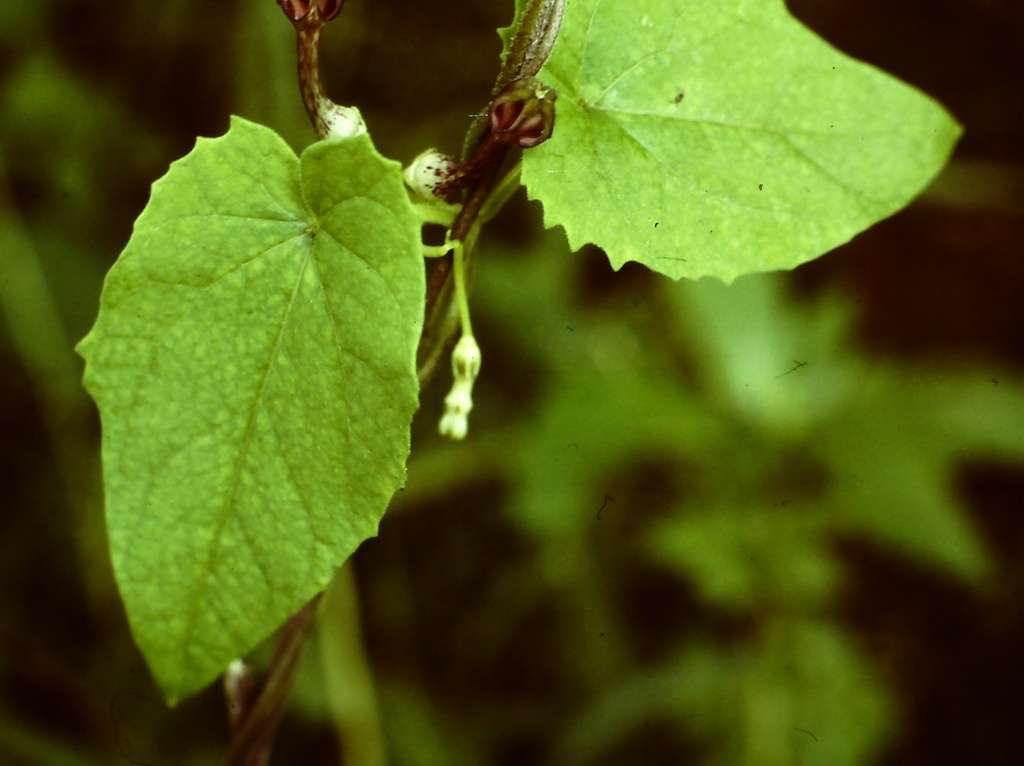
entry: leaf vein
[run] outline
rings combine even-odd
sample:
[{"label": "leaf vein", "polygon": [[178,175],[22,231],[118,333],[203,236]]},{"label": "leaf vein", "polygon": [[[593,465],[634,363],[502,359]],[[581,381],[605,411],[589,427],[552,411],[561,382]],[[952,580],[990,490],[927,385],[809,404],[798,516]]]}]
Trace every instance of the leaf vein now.
[{"label": "leaf vein", "polygon": [[[224,528],[232,515],[245,461],[252,443],[256,422],[271,371],[274,366],[284,333],[301,287],[310,256],[307,252],[298,271],[298,275],[287,306],[269,353],[267,363],[262,372],[235,464],[232,473],[231,484],[227,499],[221,509],[215,522],[212,541],[205,562],[201,565],[193,595],[189,603],[181,649],[183,666],[196,627],[200,603],[204,596],[219,555]],[[261,561],[255,563],[260,567]]]}]

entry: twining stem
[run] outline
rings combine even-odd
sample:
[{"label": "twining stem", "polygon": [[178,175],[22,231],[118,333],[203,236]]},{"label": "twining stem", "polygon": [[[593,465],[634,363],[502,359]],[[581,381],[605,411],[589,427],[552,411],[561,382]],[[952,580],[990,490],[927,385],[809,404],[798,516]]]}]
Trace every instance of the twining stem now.
[{"label": "twining stem", "polygon": [[[520,16],[501,69],[492,88],[491,98],[495,98],[510,84],[516,80],[536,75],[546,62],[552,51],[560,31],[565,9],[565,0],[529,0]],[[467,160],[487,133],[488,116],[483,112],[470,126],[464,139],[462,159]]]},{"label": "twining stem", "polygon": [[474,227],[467,237],[467,241],[474,239],[482,226],[492,220],[521,186],[521,180],[522,162],[517,162],[495,185],[482,206]]},{"label": "twining stem", "polygon": [[[474,251],[476,241],[483,226],[495,217],[514,194],[521,186],[522,162],[517,162],[500,180],[490,186],[486,194],[481,196],[481,200],[467,231],[460,241],[464,243],[460,256],[467,260]],[[424,246],[424,256],[429,257],[441,257],[453,252],[452,243],[436,246]],[[460,234],[463,230],[466,218],[459,226]]]},{"label": "twining stem", "polygon": [[[565,0],[528,0],[520,17],[503,64],[492,89],[492,105],[510,85],[517,81],[537,74],[546,62],[558,37],[564,15]],[[487,143],[491,120],[487,109],[471,124],[463,141],[462,160],[472,171],[476,179],[465,191],[465,202],[450,231],[450,240],[467,242],[464,252],[466,274],[472,273],[474,253],[473,242],[466,241],[472,231],[477,230],[477,220],[495,189],[495,180],[508,152],[508,144]],[[428,280],[424,331],[418,354],[418,375],[422,386],[430,376],[442,351],[455,328],[450,315],[452,261],[447,258],[436,258]],[[510,192],[501,201],[501,205],[511,196]],[[482,158],[486,160],[486,167],[480,167]],[[507,173],[502,183],[512,175]]]},{"label": "twining stem", "polygon": [[[308,12],[299,19],[291,19],[296,31],[298,74],[300,90],[307,113],[317,135],[320,139],[350,136],[366,130],[357,109],[338,105],[328,98],[321,84],[319,60],[319,44],[322,28],[340,9],[341,3],[322,0],[310,6]],[[328,7],[329,16],[322,15],[319,5]]]},{"label": "twining stem", "polygon": [[222,678],[222,683],[228,710],[228,722],[232,730],[238,729],[250,712],[256,699],[257,691],[256,682],[251,668],[241,659],[236,659],[229,665]]},{"label": "twining stem", "polygon": [[[230,766],[266,766],[269,762],[274,736],[282,718],[302,652],[314,623],[316,608],[321,596],[316,596],[282,627],[266,679],[258,692],[248,670],[241,663],[229,669],[225,679],[229,715],[234,731],[226,762]],[[297,59],[299,84],[305,108],[318,138],[350,136],[364,129],[357,109],[338,106],[328,98],[322,87],[319,70],[319,40],[323,25],[338,15],[345,0],[277,0],[295,28],[297,37]]]},{"label": "twining stem", "polygon": [[329,101],[323,89],[320,77],[319,60],[319,42],[323,24],[314,8],[305,22],[296,26],[298,71],[300,90],[306,111],[319,138],[328,134],[329,128],[324,117],[323,105]]},{"label": "twining stem", "polygon": [[[467,295],[467,277],[471,273],[473,249],[482,224],[494,216],[518,186],[519,165],[499,179],[499,173],[508,153],[508,144],[492,141],[472,169],[472,177],[463,194],[464,203],[450,225],[449,238],[454,258],[439,258],[429,280],[424,334],[420,347],[419,375],[422,383],[453,330],[448,326],[453,291],[464,335],[472,338]],[[312,628],[320,596],[315,597],[282,627],[265,683],[244,714],[239,716],[226,762],[230,766],[266,766],[304,646]],[[362,127],[358,112],[334,104],[324,93],[319,72],[319,38],[324,23],[338,14],[343,3],[336,0],[277,0],[296,28],[299,83],[304,105],[319,138]],[[557,37],[564,10],[564,0],[529,0],[492,93],[492,100],[514,81],[536,74],[546,61]],[[349,719],[340,714],[343,689],[335,685],[329,692],[334,699],[339,736],[347,757],[362,766],[377,766],[384,763],[384,751],[364,658],[358,646],[357,611],[348,608],[348,659],[357,658],[355,664],[345,663],[350,671],[362,668],[364,687],[360,728],[353,728]],[[464,143],[464,161],[486,142],[489,125],[486,117],[471,124]],[[344,578],[334,586],[354,604],[354,584]],[[341,655],[324,654],[325,662],[336,672]],[[325,623],[325,639],[331,636],[332,622]],[[455,276],[451,280],[453,260]]]},{"label": "twining stem", "polygon": [[[442,351],[456,328],[456,323],[451,315],[451,302],[455,292],[451,278],[453,259],[445,257],[434,259],[435,264],[428,278],[424,329],[419,348],[417,364],[418,376],[421,386],[425,385],[435,368]],[[449,250],[455,242],[462,243],[463,266],[461,270],[465,280],[471,272],[475,236],[470,238],[480,214],[496,185],[494,180],[500,167],[492,166],[485,169],[482,177],[467,192],[468,196],[451,227],[449,235]],[[507,148],[502,144],[502,160]]]},{"label": "twining stem", "polygon": [[502,69],[495,83],[491,96],[496,96],[507,86],[515,80],[536,75],[550,56],[559,33],[564,16],[565,0],[531,0],[523,11],[518,28],[512,40]]},{"label": "twining stem", "polygon": [[241,720],[234,734],[225,763],[229,766],[267,766],[276,732],[284,713],[285,706],[306,641],[313,627],[316,609],[321,596],[317,596],[288,621],[282,629],[269,668],[269,673],[254,705]]}]

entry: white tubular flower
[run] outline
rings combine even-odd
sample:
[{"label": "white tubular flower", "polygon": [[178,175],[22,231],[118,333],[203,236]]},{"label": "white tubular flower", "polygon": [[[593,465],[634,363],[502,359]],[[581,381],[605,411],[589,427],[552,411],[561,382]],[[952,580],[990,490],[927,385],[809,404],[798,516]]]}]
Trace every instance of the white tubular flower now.
[{"label": "white tubular flower", "polygon": [[459,441],[465,438],[468,432],[468,417],[473,407],[472,394],[473,385],[482,365],[482,355],[473,335],[462,335],[452,354],[452,369],[454,378],[453,387],[445,399],[445,412],[439,424],[440,435]]},{"label": "white tubular flower", "polygon": [[409,166],[404,169],[403,176],[406,184],[417,197],[425,201],[437,201],[436,190],[446,177],[455,164],[451,157],[431,148],[418,155]]}]

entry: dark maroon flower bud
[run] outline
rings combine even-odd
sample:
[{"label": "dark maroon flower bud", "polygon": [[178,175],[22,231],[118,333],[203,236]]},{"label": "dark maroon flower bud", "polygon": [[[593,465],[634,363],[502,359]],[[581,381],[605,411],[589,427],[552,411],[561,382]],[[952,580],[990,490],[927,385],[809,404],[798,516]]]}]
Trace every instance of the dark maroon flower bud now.
[{"label": "dark maroon flower bud", "polygon": [[344,0],[317,0],[317,5],[319,16],[324,22],[328,22],[334,19],[340,12],[344,4]]},{"label": "dark maroon flower bud", "polygon": [[510,101],[496,102],[491,111],[491,128],[496,132],[504,132],[511,129],[522,112],[524,105],[524,101]]},{"label": "dark maroon flower bud", "polygon": [[291,21],[295,22],[303,20],[310,12],[312,5],[312,0],[276,0],[286,15]]},{"label": "dark maroon flower bud", "polygon": [[554,128],[556,91],[546,87],[533,78],[523,78],[512,83],[493,101],[490,110],[490,121],[492,134],[496,139],[505,143],[514,143],[523,148],[528,148],[538,145],[549,138]]},{"label": "dark maroon flower bud", "polygon": [[554,117],[552,112],[550,120],[543,114],[538,114],[522,122],[516,132],[518,145],[523,148],[529,148],[538,145],[550,137]]}]

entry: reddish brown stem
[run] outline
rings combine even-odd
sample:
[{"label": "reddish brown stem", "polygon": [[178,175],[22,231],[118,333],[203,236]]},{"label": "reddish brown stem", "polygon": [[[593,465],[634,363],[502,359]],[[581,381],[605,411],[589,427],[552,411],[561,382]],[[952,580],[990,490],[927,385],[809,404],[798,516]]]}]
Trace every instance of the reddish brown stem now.
[{"label": "reddish brown stem", "polygon": [[[483,157],[478,169],[478,180],[467,192],[466,200],[452,225],[450,236],[453,241],[463,241],[468,235],[491,191],[508,150],[507,144],[494,140],[489,135],[475,157]],[[450,256],[438,260],[430,274],[428,282],[426,310],[427,324],[432,325],[436,320],[435,316],[436,306],[450,275],[452,263]]]},{"label": "reddish brown stem", "polygon": [[325,98],[319,74],[319,40],[323,24],[315,24],[302,24],[297,30],[297,43],[298,71],[300,90],[307,113],[317,135],[324,135],[328,129],[320,114],[319,105]]},{"label": "reddish brown stem", "polygon": [[227,766],[264,766],[268,764],[274,737],[283,716],[288,694],[293,684],[296,670],[308,636],[313,627],[316,609],[321,596],[317,596],[288,621],[282,629],[270,666],[270,672],[256,701],[235,731],[225,762]]}]

